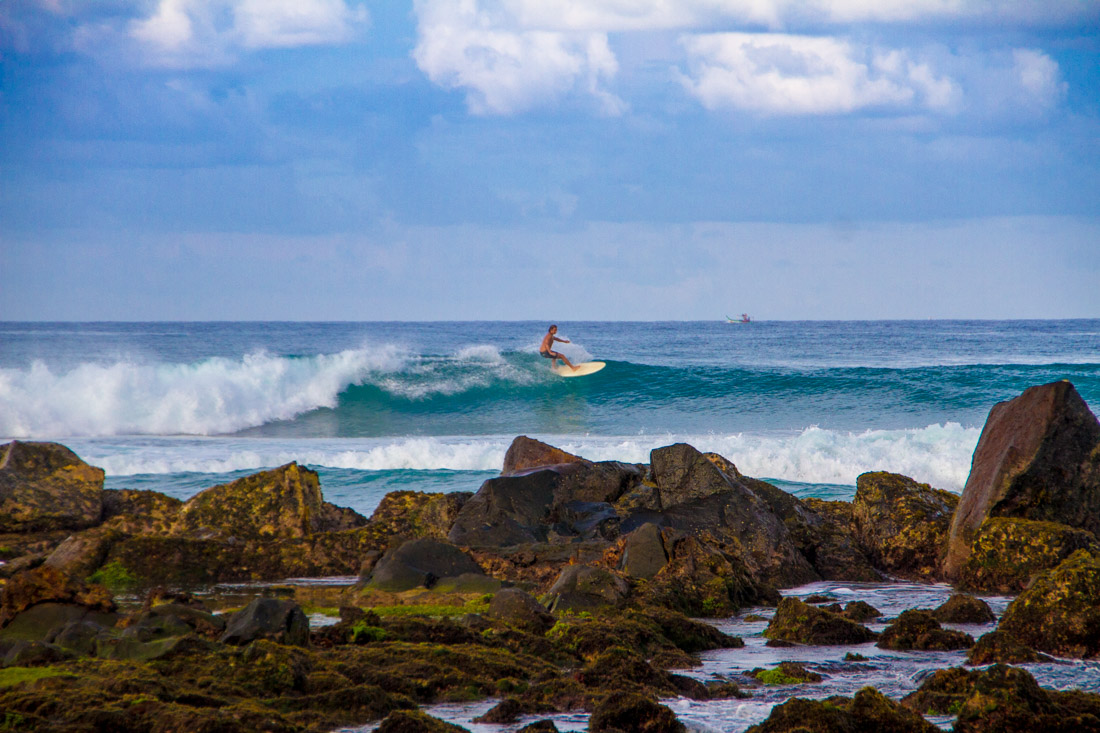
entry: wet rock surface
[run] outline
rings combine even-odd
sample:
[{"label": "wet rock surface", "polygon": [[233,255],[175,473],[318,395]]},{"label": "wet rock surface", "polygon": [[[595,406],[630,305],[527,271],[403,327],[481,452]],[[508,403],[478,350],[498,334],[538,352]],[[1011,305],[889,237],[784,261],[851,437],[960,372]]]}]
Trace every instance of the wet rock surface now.
[{"label": "wet rock surface", "polygon": [[764,632],[764,636],[770,639],[806,644],[821,645],[858,644],[872,640],[877,635],[865,627],[841,615],[803,602],[794,597],[786,597],[779,603],[774,616]]},{"label": "wet rock surface", "polygon": [[924,651],[965,649],[973,645],[974,641],[972,637],[963,632],[942,628],[933,613],[921,610],[907,610],[883,630],[876,643],[880,648],[901,651]]},{"label": "wet rock surface", "polygon": [[99,522],[103,509],[103,470],[87,464],[65,446],[55,443],[14,441],[0,446],[0,532],[39,532],[61,529],[78,529],[93,526]]}]

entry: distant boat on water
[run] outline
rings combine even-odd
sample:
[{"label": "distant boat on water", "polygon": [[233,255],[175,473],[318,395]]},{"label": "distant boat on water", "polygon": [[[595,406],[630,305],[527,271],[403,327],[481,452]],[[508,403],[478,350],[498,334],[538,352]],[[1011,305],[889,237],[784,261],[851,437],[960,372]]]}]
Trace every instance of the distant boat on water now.
[{"label": "distant boat on water", "polygon": [[726,316],[728,323],[747,324],[753,321],[747,313],[742,313],[740,318],[736,319]]}]

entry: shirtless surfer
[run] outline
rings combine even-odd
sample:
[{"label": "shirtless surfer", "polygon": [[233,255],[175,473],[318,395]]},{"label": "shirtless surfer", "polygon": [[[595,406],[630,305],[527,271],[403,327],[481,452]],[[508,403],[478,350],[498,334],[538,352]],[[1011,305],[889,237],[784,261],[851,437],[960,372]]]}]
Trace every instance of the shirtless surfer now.
[{"label": "shirtless surfer", "polygon": [[557,338],[556,335],[558,329],[556,325],[551,325],[543,339],[539,348],[539,352],[543,357],[550,358],[552,367],[554,366],[555,361],[559,359],[575,371],[577,367],[569,361],[567,357],[551,349],[553,342],[572,343],[568,340]]}]

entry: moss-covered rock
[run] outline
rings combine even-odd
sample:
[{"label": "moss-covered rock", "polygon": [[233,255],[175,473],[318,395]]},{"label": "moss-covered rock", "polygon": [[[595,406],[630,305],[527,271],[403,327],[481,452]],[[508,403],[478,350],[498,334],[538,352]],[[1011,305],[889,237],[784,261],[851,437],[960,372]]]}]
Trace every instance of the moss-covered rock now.
[{"label": "moss-covered rock", "polygon": [[805,603],[793,597],[785,597],[779,604],[775,614],[763,634],[766,638],[811,645],[835,645],[864,643],[873,640],[877,635],[865,627],[843,616]]},{"label": "moss-covered rock", "polygon": [[957,576],[955,584],[958,589],[1004,593],[1017,593],[1025,588],[1035,574],[1054,568],[1075,551],[1085,548],[1100,553],[1100,543],[1092,532],[1053,522],[1003,517],[988,517],[978,529],[968,555]]},{"label": "moss-covered rock", "polygon": [[349,528],[326,526],[327,513],[324,509],[319,480],[316,473],[294,462],[278,468],[253,474],[229,483],[206,489],[188,500],[180,510],[174,532],[189,535],[207,535],[238,538],[303,538],[322,531]]},{"label": "moss-covered rock", "polygon": [[982,635],[968,652],[967,659],[967,665],[979,666],[997,663],[1012,664],[1052,662],[1053,658],[1023,645],[1004,632],[1000,631],[993,631]]},{"label": "moss-covered rock", "polygon": [[609,695],[598,704],[590,717],[588,730],[594,733],[606,732],[637,733],[682,733],[686,730],[684,726],[676,717],[672,710],[639,694],[626,692],[617,692]]},{"label": "moss-covered rock", "polygon": [[782,662],[777,667],[768,669],[758,668],[750,671],[749,675],[767,685],[784,685],[822,682],[823,677],[819,674],[806,669],[803,665],[793,662]]},{"label": "moss-covered rock", "polygon": [[1059,656],[1078,657],[1090,657],[1100,655],[1100,557],[1080,549],[1052,570],[1037,575],[1029,587],[1010,604],[1003,615],[998,628],[1026,646]]},{"label": "moss-covered rock", "polygon": [[832,733],[864,731],[886,733],[937,733],[939,729],[914,712],[885,697],[875,689],[868,687],[860,690],[852,699],[836,696],[821,700],[795,698],[775,707],[765,721],[748,729],[747,733]]},{"label": "moss-covered rock", "polygon": [[66,447],[56,443],[12,441],[0,447],[0,532],[38,532],[61,529],[81,529],[99,523],[103,508],[104,470],[89,465]]},{"label": "moss-covered rock", "polygon": [[875,566],[895,576],[914,580],[927,581],[939,578],[949,524],[959,497],[955,494],[933,488],[902,475],[884,472],[870,472],[857,477],[857,491],[852,505],[854,521],[859,542]]},{"label": "moss-covered rock", "polygon": [[376,730],[376,733],[469,733],[467,729],[444,721],[419,711],[398,710],[391,713],[387,716]]},{"label": "moss-covered rock", "polygon": [[931,612],[920,610],[906,610],[893,622],[882,631],[876,644],[880,648],[898,651],[945,651],[969,648],[975,643],[970,635],[957,631],[942,628]]},{"label": "moss-covered rock", "polygon": [[985,601],[966,594],[953,594],[948,600],[931,612],[937,621],[944,623],[982,624],[995,622],[996,617],[989,605]]},{"label": "moss-covered rock", "polygon": [[554,623],[554,617],[532,596],[516,588],[507,588],[495,593],[489,605],[488,612],[489,616],[503,621],[530,633],[543,635]]},{"label": "moss-covered rock", "polygon": [[394,537],[446,539],[448,533],[463,505],[472,496],[472,492],[430,493],[411,491],[395,491],[386,494],[370,518],[371,525]]}]

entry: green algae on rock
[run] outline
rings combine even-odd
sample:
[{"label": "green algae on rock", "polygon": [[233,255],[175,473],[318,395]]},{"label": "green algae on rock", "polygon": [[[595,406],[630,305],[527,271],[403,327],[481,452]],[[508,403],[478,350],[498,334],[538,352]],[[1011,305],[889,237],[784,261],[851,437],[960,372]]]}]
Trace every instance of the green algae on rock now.
[{"label": "green algae on rock", "polygon": [[941,623],[960,623],[981,624],[994,622],[996,617],[988,603],[978,598],[964,594],[953,594],[947,601],[932,611],[932,615]]},{"label": "green algae on rock", "polygon": [[885,472],[870,472],[858,476],[856,494],[852,504],[854,522],[860,543],[876,566],[895,576],[918,581],[936,580],[940,577],[946,539],[953,512],[959,500],[958,495],[933,488],[902,475]]},{"label": "green algae on rock", "polygon": [[970,635],[957,631],[942,628],[932,613],[927,611],[910,609],[905,611],[881,632],[875,645],[881,648],[898,651],[945,651],[969,648],[975,643]]},{"label": "green algae on rock", "polygon": [[774,707],[766,720],[749,728],[745,733],[830,733],[834,731],[874,731],[884,733],[939,733],[939,729],[927,721],[919,714],[889,699],[873,688],[868,687],[860,690],[851,698],[836,696],[821,700],[810,700],[796,697]]},{"label": "green algae on rock", "polygon": [[1023,590],[1035,574],[1054,568],[1072,553],[1080,549],[1090,549],[1100,553],[1100,542],[1092,532],[1053,522],[1003,517],[988,517],[978,529],[965,562],[959,571],[955,584],[958,589],[1004,593],[1016,593]]},{"label": "green algae on rock", "polygon": [[38,532],[61,529],[80,529],[98,524],[103,510],[103,492],[104,470],[87,464],[68,448],[57,443],[12,441],[0,447],[0,532]]},{"label": "green algae on rock", "polygon": [[1092,657],[1100,655],[1100,554],[1093,554],[1085,550],[1079,550],[1053,569],[1036,576],[1029,587],[1010,604],[1003,615],[998,628],[1024,645],[1059,656],[1074,657]]},{"label": "green algae on rock", "polygon": [[1053,661],[1052,657],[1034,650],[1021,644],[1005,632],[996,630],[982,635],[968,652],[966,664],[972,666],[980,666],[995,663],[1013,664],[1047,662]]},{"label": "green algae on rock", "polygon": [[865,627],[843,616],[805,603],[793,597],[787,596],[780,602],[772,619],[762,635],[769,639],[814,645],[857,644],[873,640],[877,635]]}]

